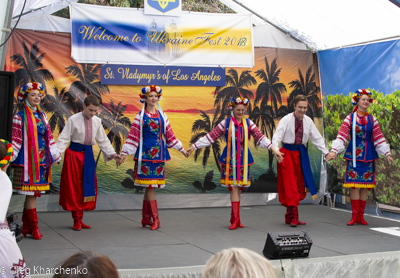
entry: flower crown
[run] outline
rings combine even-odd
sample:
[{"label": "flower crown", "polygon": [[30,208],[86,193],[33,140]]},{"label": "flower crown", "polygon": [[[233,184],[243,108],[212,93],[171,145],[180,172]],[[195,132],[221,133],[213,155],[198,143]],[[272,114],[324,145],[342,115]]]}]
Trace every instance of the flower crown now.
[{"label": "flower crown", "polygon": [[6,140],[0,139],[0,141],[4,142],[6,146],[7,150],[7,153],[5,157],[0,160],[0,167],[1,169],[5,167],[11,160],[11,159],[13,156],[13,151],[12,144]]},{"label": "flower crown", "polygon": [[240,97],[236,97],[238,98],[232,98],[229,103],[228,105],[228,109],[231,110],[233,110],[233,108],[240,104],[242,104],[247,108],[249,104],[249,100],[246,98]]},{"label": "flower crown", "polygon": [[158,86],[153,85],[149,86],[142,88],[142,90],[140,94],[140,102],[143,103],[145,102],[145,100],[150,93],[152,92],[156,92],[158,96],[159,101],[160,100],[162,96],[162,89]]},{"label": "flower crown", "polygon": [[353,93],[352,100],[352,104],[356,106],[359,100],[362,96],[363,95],[367,95],[369,98],[369,103],[371,103],[373,102],[372,93],[369,91],[365,89],[358,89],[357,91]]},{"label": "flower crown", "polygon": [[40,97],[42,97],[44,93],[44,88],[42,84],[41,83],[33,82],[31,83],[27,83],[26,85],[22,86],[18,92],[17,98],[21,103],[31,91],[32,90],[37,90],[41,93]]}]

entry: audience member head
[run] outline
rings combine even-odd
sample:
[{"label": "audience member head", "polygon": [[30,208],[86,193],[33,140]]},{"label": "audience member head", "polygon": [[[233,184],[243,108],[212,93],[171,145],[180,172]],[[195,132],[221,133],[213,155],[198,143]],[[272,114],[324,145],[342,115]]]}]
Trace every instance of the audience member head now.
[{"label": "audience member head", "polygon": [[206,263],[204,271],[204,278],[276,278],[275,272],[272,266],[266,258],[250,250],[243,248],[232,248],[228,249],[225,249],[212,256]]},{"label": "audience member head", "polygon": [[106,256],[101,254],[97,254],[91,251],[86,251],[73,255],[63,262],[61,266],[55,268],[55,272],[53,278],[79,278],[83,277],[88,278],[118,278],[119,276],[117,269],[113,262]]}]

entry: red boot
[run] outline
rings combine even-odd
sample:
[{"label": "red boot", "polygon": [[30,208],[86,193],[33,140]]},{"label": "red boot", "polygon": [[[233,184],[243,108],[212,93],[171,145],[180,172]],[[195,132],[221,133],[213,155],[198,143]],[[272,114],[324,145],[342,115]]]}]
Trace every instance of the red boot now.
[{"label": "red boot", "polygon": [[241,225],[240,214],[240,200],[239,202],[239,222],[238,227],[241,228],[245,228],[245,227],[242,223]]},{"label": "red boot", "polygon": [[152,230],[158,230],[156,229],[160,228],[160,223],[158,215],[158,211],[157,202],[156,200],[151,200],[153,201],[147,201],[149,202],[151,214],[153,218],[153,223],[151,227],[149,228]]},{"label": "red boot", "polygon": [[[232,224],[234,220],[234,217],[233,210],[231,210],[231,216],[230,223]],[[238,227],[241,228],[245,228],[245,227],[242,223],[241,225],[240,215],[239,213],[239,222]],[[240,206],[240,200],[239,202],[239,208]]]},{"label": "red boot", "polygon": [[41,234],[37,225],[38,224],[37,213],[36,208],[32,208],[34,209],[30,209],[26,210],[29,221],[30,229],[31,227],[32,237],[35,239],[39,240],[42,238],[42,234]]},{"label": "red boot", "polygon": [[83,229],[91,229],[91,226],[85,224],[85,222],[84,224],[82,220],[83,218],[83,212],[85,211],[81,210],[83,211],[80,211],[81,226]]},{"label": "red boot", "polygon": [[290,224],[292,220],[292,216],[293,218],[292,214],[291,207],[287,207],[287,213],[285,215],[285,224]]},{"label": "red boot", "polygon": [[79,213],[79,211],[71,211],[72,216],[74,220],[74,223],[73,230],[80,231],[82,228],[82,224],[81,219]]},{"label": "red boot", "polygon": [[24,207],[22,218],[23,225],[22,232],[22,233],[25,238],[27,234],[32,234],[32,233],[29,222],[28,214],[25,208]]},{"label": "red boot", "polygon": [[146,227],[146,225],[152,226],[153,225],[153,221],[151,219],[151,212],[149,202],[147,200],[143,200],[142,213],[142,217],[141,224],[142,222],[142,227]]},{"label": "red boot", "polygon": [[297,227],[299,225],[306,225],[306,223],[304,222],[302,222],[298,220],[299,216],[298,211],[298,207],[292,206],[291,208],[290,206],[291,213],[292,211],[292,220],[290,224],[291,227]]},{"label": "red boot", "polygon": [[231,202],[232,208],[232,213],[233,217],[232,224],[229,228],[231,230],[237,229],[240,223],[239,211],[240,207],[240,202]]},{"label": "red boot", "polygon": [[368,225],[368,224],[364,219],[364,217],[363,217],[366,204],[366,201],[360,200],[359,199],[359,204],[358,217],[358,221],[359,219],[358,223],[364,225]]},{"label": "red boot", "polygon": [[351,200],[352,212],[352,216],[351,220],[346,224],[350,226],[356,224],[354,223],[358,223],[360,221],[359,216],[359,201],[358,199],[356,200]]},{"label": "red boot", "polygon": [[83,216],[83,211],[72,211],[72,216],[74,220],[74,225],[73,229],[77,231],[79,231],[83,228],[84,229],[91,229],[91,226],[87,225],[82,222]]}]

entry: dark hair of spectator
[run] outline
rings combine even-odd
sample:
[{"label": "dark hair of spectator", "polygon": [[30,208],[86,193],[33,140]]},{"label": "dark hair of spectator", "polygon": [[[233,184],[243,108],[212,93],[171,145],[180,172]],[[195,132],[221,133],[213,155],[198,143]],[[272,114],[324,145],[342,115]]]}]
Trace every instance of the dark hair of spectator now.
[{"label": "dark hair of spectator", "polygon": [[91,251],[87,251],[75,254],[70,257],[63,262],[61,266],[55,268],[55,272],[59,274],[54,274],[53,278],[79,278],[83,277],[88,278],[119,278],[119,275],[115,265],[107,256],[101,254],[97,254]]}]

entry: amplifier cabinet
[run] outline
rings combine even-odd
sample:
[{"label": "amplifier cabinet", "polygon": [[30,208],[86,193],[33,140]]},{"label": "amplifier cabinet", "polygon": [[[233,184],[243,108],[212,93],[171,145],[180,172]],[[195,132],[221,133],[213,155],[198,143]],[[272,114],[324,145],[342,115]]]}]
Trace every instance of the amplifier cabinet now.
[{"label": "amplifier cabinet", "polygon": [[305,231],[293,231],[289,232],[280,232],[268,233],[267,239],[264,248],[263,252],[264,256],[270,259],[290,258],[299,257],[308,257],[311,247],[312,241]]}]

